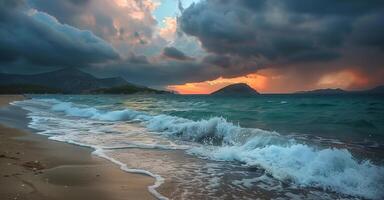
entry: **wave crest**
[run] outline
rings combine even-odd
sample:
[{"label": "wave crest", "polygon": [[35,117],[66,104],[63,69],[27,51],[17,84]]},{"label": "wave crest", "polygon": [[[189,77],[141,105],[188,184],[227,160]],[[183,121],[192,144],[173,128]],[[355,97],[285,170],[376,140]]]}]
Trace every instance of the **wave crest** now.
[{"label": "wave crest", "polygon": [[264,138],[256,137],[244,144],[239,146],[228,146],[205,148],[207,147],[196,147],[188,150],[189,153],[215,160],[224,161],[238,161],[243,163],[247,166],[259,166],[266,170],[269,174],[278,179],[283,181],[287,180],[292,181],[300,186],[313,186],[355,196],[359,196],[374,199],[379,199],[384,196],[384,168],[373,164],[368,161],[357,162],[348,150],[344,149],[333,149],[329,148],[320,150],[304,144],[270,145],[255,148],[255,142],[257,145],[259,140]]}]

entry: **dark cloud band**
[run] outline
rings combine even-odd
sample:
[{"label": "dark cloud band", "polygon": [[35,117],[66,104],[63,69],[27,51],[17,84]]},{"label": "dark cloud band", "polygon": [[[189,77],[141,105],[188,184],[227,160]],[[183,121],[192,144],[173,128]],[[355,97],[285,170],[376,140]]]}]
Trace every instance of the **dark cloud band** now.
[{"label": "dark cloud band", "polygon": [[[371,15],[372,27],[366,27],[370,30],[383,31],[383,26],[379,27],[374,21],[382,21],[382,16],[375,16],[374,14],[383,11],[383,1],[337,1],[327,0],[323,1],[305,0],[262,0],[256,1],[236,0],[232,1],[222,0],[209,0],[195,4],[186,9],[180,18],[180,27],[185,33],[199,38],[203,45],[208,51],[220,54],[226,54],[239,55],[245,57],[254,56],[263,57],[273,61],[291,62],[310,61],[326,61],[341,57],[340,49],[347,43],[351,43],[355,41],[348,41],[350,35],[359,29],[355,27],[358,21],[367,15]],[[381,35],[371,35],[370,39],[364,44],[381,45],[378,43],[369,41],[383,40]],[[366,32],[362,30],[357,35]]]},{"label": "dark cloud band", "polygon": [[62,24],[53,17],[45,13],[30,8],[21,1],[17,4],[11,2],[14,0],[2,0],[0,6],[0,60],[3,62],[15,62],[21,60],[26,63],[50,66],[80,66],[95,63],[104,62],[110,60],[117,59],[119,56],[112,46],[89,31],[84,31],[68,25]]},{"label": "dark cloud band", "polygon": [[166,57],[167,58],[169,58],[179,60],[192,60],[192,58],[186,55],[181,51],[174,47],[165,47],[163,50],[162,55]]}]

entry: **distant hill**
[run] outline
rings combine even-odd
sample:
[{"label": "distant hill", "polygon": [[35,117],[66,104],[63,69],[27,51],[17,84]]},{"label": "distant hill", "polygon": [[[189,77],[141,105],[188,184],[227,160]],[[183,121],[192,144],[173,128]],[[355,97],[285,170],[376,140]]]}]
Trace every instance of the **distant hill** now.
[{"label": "distant hill", "polygon": [[349,91],[343,90],[339,88],[335,89],[320,89],[308,91],[300,91],[293,94],[304,94],[323,95],[330,95],[349,94],[384,94],[384,85],[383,85],[370,89],[366,90],[354,91]]},{"label": "distant hill", "polygon": [[382,86],[378,86],[369,90],[364,91],[362,91],[366,93],[377,94],[384,94],[384,85],[380,85]]},{"label": "distant hill", "polygon": [[229,85],[218,90],[210,94],[213,95],[218,95],[235,96],[244,96],[255,95],[259,95],[259,93],[248,85],[244,83],[237,83],[239,84],[235,84]]},{"label": "distant hill", "polygon": [[319,89],[308,91],[300,91],[295,93],[298,94],[341,94],[346,93],[348,92],[339,88],[335,89],[331,89],[329,88],[327,89]]},{"label": "distant hill", "polygon": [[128,84],[124,79],[115,77],[113,78],[100,79],[93,76],[80,70],[73,68],[66,68],[64,69],[58,70],[50,72],[31,75],[2,74],[0,74],[0,85],[20,84],[37,85],[58,89],[68,93],[80,93],[103,87],[112,87],[121,85]]},{"label": "distant hill", "polygon": [[[51,89],[52,91],[66,93],[89,93],[93,91],[104,89],[110,93],[117,90],[115,88],[121,86],[128,86],[131,88],[136,88],[135,91],[140,91],[144,90],[144,87],[134,85],[128,82],[124,79],[120,77],[104,78],[97,78],[87,73],[82,71],[75,68],[66,68],[58,70],[44,73],[30,75],[2,74],[0,74],[0,84],[5,92],[7,87],[16,87],[18,94],[24,90],[21,86],[26,86],[36,88],[41,87],[39,88]],[[24,93],[28,93],[30,90],[26,88]],[[111,88],[110,91],[106,89]]]},{"label": "distant hill", "polygon": [[157,90],[145,87],[132,85],[122,85],[124,86],[120,86],[108,88],[102,88],[91,91],[91,93],[96,94],[127,94],[142,93],[149,94],[147,93],[156,94],[167,94],[171,92]]}]

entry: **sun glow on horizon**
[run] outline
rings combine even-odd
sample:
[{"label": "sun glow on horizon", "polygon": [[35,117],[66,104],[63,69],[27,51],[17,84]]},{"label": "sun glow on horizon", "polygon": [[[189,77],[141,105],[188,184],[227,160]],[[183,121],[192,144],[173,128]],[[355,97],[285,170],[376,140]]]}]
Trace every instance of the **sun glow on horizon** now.
[{"label": "sun glow on horizon", "polygon": [[243,76],[232,78],[226,78],[220,77],[214,80],[206,81],[202,82],[188,83],[181,85],[171,85],[167,87],[169,89],[177,92],[181,94],[208,94],[228,85],[238,83],[245,83],[247,84],[254,89],[258,91],[263,91],[266,87],[266,82],[267,78],[266,77],[256,73],[252,73],[254,74],[250,74]]},{"label": "sun glow on horizon", "polygon": [[187,83],[179,85],[169,85],[167,89],[183,94],[209,94],[228,85],[238,83],[245,83],[259,92],[264,93],[290,93],[299,91],[312,90],[326,88],[339,88],[349,90],[367,89],[369,81],[365,76],[358,71],[350,69],[348,70],[343,70],[325,74],[320,77],[317,82],[313,82],[309,84],[293,81],[298,79],[296,75],[283,75],[273,70],[261,70],[257,73],[253,73],[243,76],[231,78],[226,78],[220,77],[214,80],[198,82]]},{"label": "sun glow on horizon", "polygon": [[321,77],[317,84],[320,88],[340,88],[344,89],[347,88],[362,87],[368,84],[369,81],[360,74],[358,72],[351,70],[344,70],[339,72],[331,73]]}]

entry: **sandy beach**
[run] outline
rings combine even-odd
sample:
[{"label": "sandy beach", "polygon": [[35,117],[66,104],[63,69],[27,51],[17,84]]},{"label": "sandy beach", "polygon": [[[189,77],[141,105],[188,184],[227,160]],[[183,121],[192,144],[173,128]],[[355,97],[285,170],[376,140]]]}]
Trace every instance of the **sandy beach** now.
[{"label": "sandy beach", "polygon": [[[0,125],[0,199],[18,199],[39,200],[48,199],[52,200],[101,199],[106,200],[125,199],[154,199],[147,189],[154,181],[151,177],[123,172],[116,165],[95,156],[91,155],[92,150],[87,148],[77,146],[48,140],[46,137],[34,134],[18,129],[10,128],[5,125]],[[0,107],[8,106],[11,101],[23,99],[23,96],[13,95],[4,95],[0,97]]]}]

